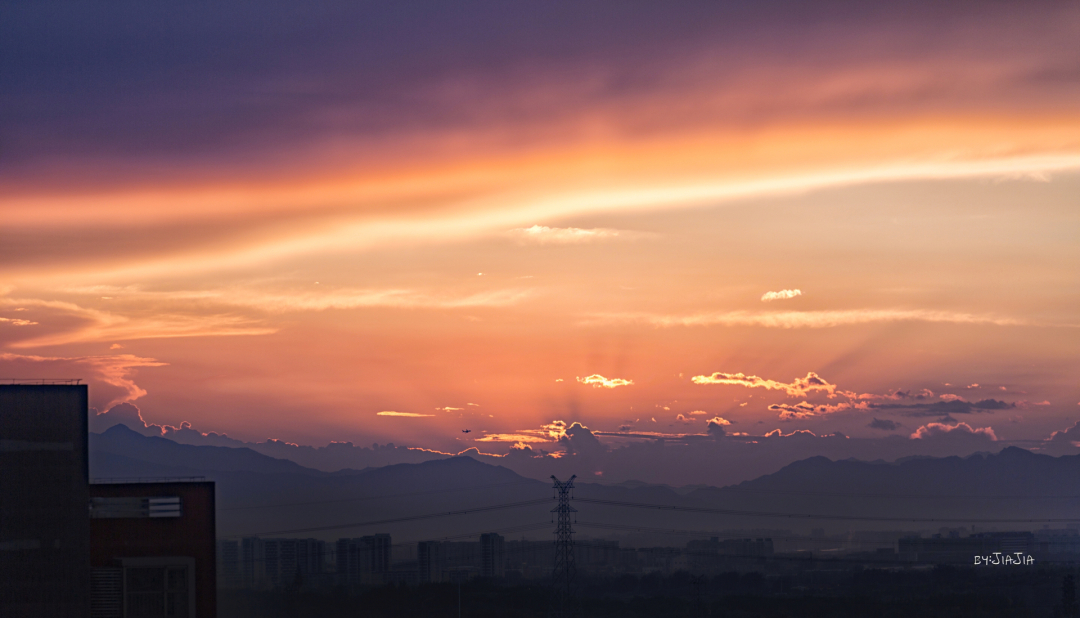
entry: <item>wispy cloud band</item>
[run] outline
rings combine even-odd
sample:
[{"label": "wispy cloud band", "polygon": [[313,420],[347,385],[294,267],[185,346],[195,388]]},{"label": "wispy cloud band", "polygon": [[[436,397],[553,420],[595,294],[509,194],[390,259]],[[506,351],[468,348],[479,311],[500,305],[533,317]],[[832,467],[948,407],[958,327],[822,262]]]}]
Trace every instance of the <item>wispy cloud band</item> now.
[{"label": "wispy cloud band", "polygon": [[[1030,325],[1029,321],[1010,317],[939,310],[909,309],[854,309],[848,310],[796,311],[763,312],[737,311],[675,315],[647,313],[613,313],[593,314],[586,319],[586,324],[607,323],[644,323],[659,327],[692,326],[750,326],[772,328],[823,328],[884,322],[914,321],[982,325],[1011,326]],[[1057,326],[1076,327],[1070,323]]]},{"label": "wispy cloud band", "polygon": [[539,244],[578,244],[602,240],[621,239],[625,240],[641,238],[649,235],[641,232],[630,231],[606,228],[592,228],[588,229],[571,227],[563,228],[534,225],[526,228],[516,228],[509,231],[509,235],[523,242]]}]

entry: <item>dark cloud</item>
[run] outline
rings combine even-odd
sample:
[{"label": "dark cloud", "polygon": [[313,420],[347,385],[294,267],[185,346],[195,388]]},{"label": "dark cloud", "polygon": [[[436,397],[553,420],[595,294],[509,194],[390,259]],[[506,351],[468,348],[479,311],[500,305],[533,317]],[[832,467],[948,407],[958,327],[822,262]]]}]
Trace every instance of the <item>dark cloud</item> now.
[{"label": "dark cloud", "polygon": [[921,391],[917,392],[898,390],[893,392],[891,396],[897,399],[906,399],[923,400],[933,396],[933,393],[928,390],[924,389]]},{"label": "dark cloud", "polygon": [[1008,403],[1003,401],[991,399],[983,399],[972,404],[972,407],[976,409],[989,410],[996,410],[1007,409],[1016,407],[1016,403]]},{"label": "dark cloud", "polygon": [[[289,142],[310,134],[340,129],[371,135],[406,126],[414,128],[465,121],[491,112],[455,99],[452,86],[476,85],[479,74],[514,79],[522,65],[617,65],[621,56],[641,70],[657,47],[669,45],[671,31],[691,39],[708,31],[701,14],[713,12],[706,8],[672,11],[641,5],[632,10],[598,6],[512,5],[490,0],[468,5],[441,5],[332,1],[315,7],[281,0],[188,6],[162,2],[124,2],[89,4],[3,3],[0,15],[0,90],[3,94],[5,153],[8,163],[59,155],[129,156],[184,152],[212,155],[270,140]],[[615,94],[642,88],[628,71],[606,87]]]},{"label": "dark cloud", "polygon": [[601,453],[607,450],[607,446],[605,445],[586,427],[577,422],[573,422],[565,431],[565,435],[561,436],[559,440],[569,454],[583,454],[587,455]]},{"label": "dark cloud", "polygon": [[539,455],[529,444],[519,443],[511,446],[511,447],[507,454],[507,458],[530,458]]},{"label": "dark cloud", "polygon": [[[0,2],[0,95],[5,164],[0,175],[12,180],[35,164],[45,167],[73,157],[93,160],[201,157],[207,170],[241,152],[267,151],[317,135],[358,134],[373,136],[407,127],[414,130],[491,122],[496,115],[511,123],[545,111],[532,102],[493,96],[492,84],[587,74],[595,76],[565,95],[557,108],[580,107],[594,100],[646,96],[674,80],[669,67],[713,57],[711,80],[734,76],[752,62],[780,65],[802,57],[808,64],[852,55],[847,47],[860,43],[850,32],[917,32],[918,47],[902,36],[884,37],[875,53],[886,56],[971,54],[967,48],[978,43],[988,56],[1007,55],[1022,40],[1026,52],[1034,39],[1014,33],[1043,32],[1040,45],[1059,51],[1063,9],[1019,12],[1006,4],[981,7],[981,29],[965,30],[971,12],[959,3],[906,2],[879,4],[769,2],[683,4],[677,10],[653,3],[508,3],[489,0],[464,4],[349,2],[341,0],[312,4],[280,1],[191,4],[152,1],[88,3]],[[1030,67],[1032,89],[1071,84],[1076,68],[1061,60]],[[860,92],[861,104],[894,105],[892,98]],[[752,118],[770,112],[755,104],[743,112]],[[992,36],[998,28],[1015,36]]]},{"label": "dark cloud", "polygon": [[717,438],[724,437],[727,433],[725,426],[730,425],[730,422],[720,417],[715,417],[707,421],[707,433],[710,437]]},{"label": "dark cloud", "polygon": [[1077,421],[1074,425],[1063,430],[1054,431],[1049,438],[1045,440],[1040,449],[1043,452],[1056,455],[1072,455],[1077,453],[1080,446],[1080,421]]},{"label": "dark cloud", "polygon": [[901,425],[891,420],[874,418],[867,426],[871,428],[889,431],[893,431],[899,429]]},{"label": "dark cloud", "polygon": [[1063,430],[1053,432],[1048,440],[1059,442],[1067,442],[1072,443],[1080,440],[1080,421],[1077,421],[1073,426]]},{"label": "dark cloud", "polygon": [[98,413],[94,410],[90,410],[89,427],[90,432],[101,433],[115,425],[122,424],[139,433],[149,436],[162,436],[162,426],[149,424],[143,419],[140,409],[132,403],[121,403],[104,412]]},{"label": "dark cloud", "polygon": [[968,414],[983,411],[991,411],[1015,408],[1016,404],[992,399],[988,399],[972,402],[957,399],[949,401],[942,401],[931,403],[906,404],[892,403],[871,403],[867,405],[870,409],[893,410],[900,410],[903,415],[911,417],[925,417],[940,416],[950,414]]}]

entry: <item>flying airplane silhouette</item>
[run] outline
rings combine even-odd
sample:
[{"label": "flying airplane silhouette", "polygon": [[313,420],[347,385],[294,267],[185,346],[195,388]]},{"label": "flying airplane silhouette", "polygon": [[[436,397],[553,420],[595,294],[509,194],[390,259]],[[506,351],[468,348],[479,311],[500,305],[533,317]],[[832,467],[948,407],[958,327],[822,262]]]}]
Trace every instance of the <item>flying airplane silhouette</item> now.
[{"label": "flying airplane silhouette", "polygon": [[470,433],[471,431],[471,429],[463,429],[462,432],[465,433]]}]

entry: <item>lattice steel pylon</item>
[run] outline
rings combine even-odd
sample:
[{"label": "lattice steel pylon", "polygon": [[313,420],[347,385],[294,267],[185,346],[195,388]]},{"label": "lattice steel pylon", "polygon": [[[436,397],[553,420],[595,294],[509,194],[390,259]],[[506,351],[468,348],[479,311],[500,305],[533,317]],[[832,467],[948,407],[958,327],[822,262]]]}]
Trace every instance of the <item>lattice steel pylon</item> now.
[{"label": "lattice steel pylon", "polygon": [[571,604],[574,591],[574,581],[576,572],[571,514],[577,512],[570,504],[575,474],[565,482],[561,482],[553,474],[555,497],[559,504],[550,511],[556,515],[555,542],[555,558],[553,574],[553,615],[562,618],[567,618],[573,614]]}]

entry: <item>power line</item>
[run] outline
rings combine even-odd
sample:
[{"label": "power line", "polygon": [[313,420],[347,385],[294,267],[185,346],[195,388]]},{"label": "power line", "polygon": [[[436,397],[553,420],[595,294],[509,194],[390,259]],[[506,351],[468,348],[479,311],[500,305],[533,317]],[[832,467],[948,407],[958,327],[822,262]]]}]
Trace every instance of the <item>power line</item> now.
[{"label": "power line", "polygon": [[765,511],[756,511],[656,504],[584,498],[574,498],[579,502],[610,506],[649,509],[682,512],[691,512],[726,515],[821,520],[932,523],[961,522],[987,524],[992,523],[1072,523],[1080,520],[1080,518],[980,518],[948,517],[928,518],[811,514],[784,513]]},{"label": "power line", "polygon": [[[645,532],[681,536],[714,537],[727,540],[732,539],[767,538],[777,541],[797,541],[818,544],[841,542],[848,545],[856,545],[881,547],[883,542],[870,539],[856,539],[829,537],[817,538],[806,536],[781,536],[769,534],[725,533],[720,533],[708,531],[662,528],[624,524],[613,524],[598,522],[585,522],[579,521],[575,524],[584,527],[631,532]],[[576,545],[589,545],[591,541],[576,541]]]},{"label": "power line", "polygon": [[[969,495],[955,494],[951,495],[941,494],[902,494],[858,493],[815,491],[772,490],[752,489],[743,489],[731,487],[713,488],[713,493],[726,492],[733,492],[755,494],[798,495],[812,497],[819,496],[861,498],[892,498],[915,499],[957,499],[990,500],[1007,499],[1011,500],[1022,499],[1080,499],[1080,495]],[[709,489],[704,487],[702,491]]]},{"label": "power line", "polygon": [[[813,497],[882,498],[923,499],[1022,500],[1080,500],[1080,495],[980,495],[886,494],[804,491],[746,489],[724,487],[722,488],[709,488],[717,492],[735,492],[749,494],[794,495]],[[343,503],[454,492],[497,487],[534,484],[540,482],[533,479],[520,481],[472,486],[467,487],[370,496],[332,500],[295,502],[258,505],[250,505],[219,508],[218,511],[233,511]]]},{"label": "power line", "polygon": [[[1079,518],[977,518],[955,517],[902,517],[812,514],[745,510],[644,503],[586,498],[575,498],[580,502],[608,506],[706,514],[814,520],[897,522],[920,523],[939,523],[960,522],[986,524],[999,523],[1075,523]],[[314,527],[248,533],[247,536],[295,534],[396,523],[534,505],[545,503],[546,498],[526,501],[427,514]],[[244,535],[230,535],[222,538],[237,538]]]},{"label": "power line", "polygon": [[[418,520],[460,515],[533,505],[544,503],[548,503],[548,499],[538,499],[534,500],[451,511],[384,519],[316,527],[251,533],[245,536],[275,535],[286,534],[297,534],[347,528],[354,528],[395,523]],[[238,538],[236,534],[224,538]]]},{"label": "power line", "polygon": [[273,504],[265,505],[254,505],[219,508],[218,511],[228,511],[260,509],[296,506],[304,506],[324,504],[334,504],[378,499],[382,499],[452,492],[515,485],[532,484],[538,482],[531,480],[504,483],[481,485],[458,488],[391,494],[379,496],[368,496],[335,500],[299,502]]}]

